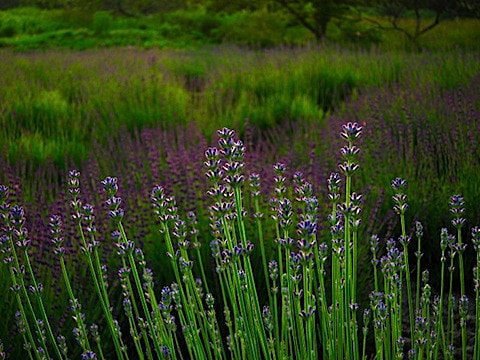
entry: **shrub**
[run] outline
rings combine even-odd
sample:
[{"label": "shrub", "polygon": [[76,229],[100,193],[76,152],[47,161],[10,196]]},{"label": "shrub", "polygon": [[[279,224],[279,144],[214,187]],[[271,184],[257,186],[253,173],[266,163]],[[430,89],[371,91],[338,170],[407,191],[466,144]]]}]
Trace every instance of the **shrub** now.
[{"label": "shrub", "polygon": [[6,21],[4,22],[0,22],[0,37],[12,37],[16,35],[17,33],[17,24],[16,24],[12,21]]},{"label": "shrub", "polygon": [[234,14],[226,18],[224,23],[218,32],[222,34],[223,40],[242,45],[249,45],[255,47],[271,47],[277,45],[286,43],[287,35],[287,26],[288,20],[283,13],[277,12],[270,12],[265,9],[253,12],[249,12]]},{"label": "shrub", "polygon": [[345,20],[334,23],[338,29],[339,34],[334,37],[335,40],[346,43],[350,43],[368,47],[368,46],[377,45],[381,43],[383,36],[381,32],[378,28],[365,23],[357,22],[350,20]]},{"label": "shrub", "polygon": [[96,35],[102,35],[106,34],[111,30],[113,22],[113,18],[111,14],[107,11],[98,11],[93,14],[92,25],[92,29]]}]

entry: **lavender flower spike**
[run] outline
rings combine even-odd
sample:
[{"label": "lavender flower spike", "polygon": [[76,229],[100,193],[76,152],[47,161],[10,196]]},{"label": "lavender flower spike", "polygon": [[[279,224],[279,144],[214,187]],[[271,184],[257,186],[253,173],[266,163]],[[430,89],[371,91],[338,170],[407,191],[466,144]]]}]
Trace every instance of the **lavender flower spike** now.
[{"label": "lavender flower spike", "polygon": [[361,136],[362,128],[362,127],[358,125],[359,124],[355,122],[355,123],[350,122],[342,126],[342,130],[343,130],[340,135],[346,140],[349,141],[353,141],[357,139]]}]

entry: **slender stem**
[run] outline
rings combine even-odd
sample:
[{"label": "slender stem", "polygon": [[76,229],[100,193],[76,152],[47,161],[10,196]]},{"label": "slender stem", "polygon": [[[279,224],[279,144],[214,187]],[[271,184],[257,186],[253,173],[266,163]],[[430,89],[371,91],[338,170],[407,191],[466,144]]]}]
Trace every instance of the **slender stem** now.
[{"label": "slender stem", "polygon": [[450,259],[449,278],[449,291],[448,298],[447,319],[447,335],[449,336],[448,341],[449,339],[449,345],[453,345],[453,293],[453,274],[454,258],[452,255]]},{"label": "slender stem", "polygon": [[100,284],[104,284],[102,280],[98,278],[97,270],[95,268],[91,253],[87,244],[84,234],[83,229],[80,222],[78,222],[78,227],[81,240],[87,259],[87,261],[94,284],[95,288],[101,304],[107,323],[109,329],[111,334],[114,345],[115,351],[118,359],[123,360],[124,358],[120,345],[117,332],[113,323],[112,316],[109,305],[107,305],[106,300],[103,293]]},{"label": "slender stem", "polygon": [[[438,308],[437,321],[437,333],[439,337],[440,335],[442,348],[445,357],[446,353],[446,345],[445,334],[443,324],[443,314],[444,292],[444,288],[445,266],[445,252],[446,251],[442,250],[441,265],[441,283],[440,296]],[[439,344],[435,348],[435,357],[434,355],[435,360],[438,360],[439,348]]]},{"label": "slender stem", "polygon": [[[9,236],[9,244],[14,261],[14,267],[10,266],[11,277],[13,285],[19,285],[23,296],[25,299],[28,311],[29,311],[33,318],[35,328],[38,334],[41,334],[41,330],[39,325],[37,321],[37,317],[34,310],[27,292],[26,287],[24,280],[24,275],[21,269],[18,255],[16,251],[15,244],[12,236]],[[22,315],[25,320],[27,332],[30,330],[28,323],[28,319],[25,312],[21,301],[21,297],[18,297],[20,310],[23,311]],[[47,356],[49,356],[48,349],[46,344],[42,336],[39,336],[41,345],[44,349]],[[32,346],[35,346],[35,342],[32,341]],[[34,351],[39,357],[38,351]],[[18,275],[19,284],[16,280]]]},{"label": "slender stem", "polygon": [[[459,262],[460,274],[461,296],[465,296],[465,292],[464,263],[463,257],[462,240],[461,228],[459,226],[457,230],[457,235],[459,247]],[[461,319],[461,327],[462,349],[462,359],[465,360],[467,359],[467,338],[466,323],[466,319]]]},{"label": "slender stem", "polygon": [[367,358],[366,353],[366,344],[367,336],[367,332],[364,332],[363,334],[362,351],[362,355],[361,359],[364,360],[368,359]]},{"label": "slender stem", "polygon": [[[263,267],[264,272],[265,282],[269,299],[269,303],[271,304],[272,296],[271,292],[269,288],[269,277],[266,257],[264,241],[263,234],[262,223],[259,217],[257,217],[256,222],[258,237],[259,241]],[[259,201],[257,196],[255,196],[254,201],[255,210],[256,214],[260,214],[260,210]]]},{"label": "slender stem", "polygon": [[458,244],[460,248],[459,253],[459,260],[460,278],[461,292],[461,296],[465,296],[465,287],[464,270],[463,251],[461,248],[462,244],[462,239],[461,228],[458,228],[457,232]]},{"label": "slender stem", "polygon": [[201,275],[202,281],[205,287],[206,292],[208,293],[210,292],[209,289],[207,279],[205,273],[202,257],[199,246],[196,249],[196,253]]},{"label": "slender stem", "polygon": [[416,294],[415,305],[415,309],[419,309],[420,297],[420,289],[421,269],[421,256],[420,258],[421,250],[421,238],[419,235],[417,238],[417,259],[416,280]]},{"label": "slender stem", "polygon": [[[135,261],[131,252],[128,253],[128,257],[133,276],[137,289],[147,322],[154,344],[154,346],[158,356],[161,357],[162,355],[160,344],[158,342],[157,332],[153,324],[148,306],[144,295],[143,288],[138,272]],[[125,231],[121,222],[119,222],[118,227],[124,242],[127,243],[128,241]]]},{"label": "slender stem", "polygon": [[105,358],[102,348],[101,343],[99,338],[97,342],[96,340],[97,347],[97,351],[99,356],[101,360],[105,360]]},{"label": "slender stem", "polygon": [[474,352],[473,357],[475,360],[480,353],[480,347],[479,349],[480,343],[480,251],[478,248],[475,255],[477,255],[476,260],[476,270],[474,275],[476,284],[475,285],[475,300],[476,298],[475,305],[475,333]]},{"label": "slender stem", "polygon": [[404,250],[405,273],[406,277],[407,294],[408,300],[409,313],[410,333],[412,347],[413,349],[415,341],[414,322],[414,314],[412,293],[409,262],[407,238],[405,222],[405,218],[404,213],[400,215],[401,222],[401,226],[402,236],[405,241],[403,246]]},{"label": "slender stem", "polygon": [[83,351],[91,350],[87,334],[87,331],[84,323],[83,318],[79,310],[78,304],[76,304],[77,300],[74,295],[73,292],[68,275],[63,255],[60,255],[60,262],[63,278],[71,301],[74,308],[74,314],[75,320],[81,331],[82,335],[82,341],[83,341],[82,345]]},{"label": "slender stem", "polygon": [[[133,312],[137,320],[140,316],[137,304],[135,298],[131,281],[129,275],[126,278],[126,284],[131,304],[132,304]],[[153,358],[149,339],[145,327],[142,326],[140,330],[143,339],[146,347],[147,358],[150,360],[153,360]],[[131,329],[137,335],[138,331],[136,323],[133,318]],[[123,269],[127,267],[125,256],[122,256],[122,263]],[[142,354],[138,356],[143,356],[143,351]],[[163,325],[163,320],[162,323]]]},{"label": "slender stem", "polygon": [[[17,291],[15,295],[17,302],[22,318],[25,323],[25,330],[29,341],[33,349],[33,353],[34,353],[37,360],[41,360],[41,358],[36,348],[35,342],[31,332],[30,326],[27,319],[26,314],[19,292]],[[16,287],[17,285],[16,277],[12,267],[13,266],[9,266],[10,274],[12,281],[13,286]],[[36,320],[34,318],[35,322],[36,324]]]}]

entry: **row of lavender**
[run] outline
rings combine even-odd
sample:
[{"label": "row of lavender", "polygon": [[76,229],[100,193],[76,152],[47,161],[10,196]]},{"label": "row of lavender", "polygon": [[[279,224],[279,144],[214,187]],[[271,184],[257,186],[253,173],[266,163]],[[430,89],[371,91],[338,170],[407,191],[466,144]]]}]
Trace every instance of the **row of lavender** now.
[{"label": "row of lavender", "polygon": [[[249,150],[245,160],[251,170],[260,174],[264,180],[261,191],[267,197],[271,195],[273,184],[272,164],[281,161],[288,166],[287,178],[292,178],[295,169],[301,170],[317,190],[322,199],[326,200],[325,180],[339,158],[332,149],[338,148],[337,132],[344,121],[365,123],[368,135],[362,144],[368,151],[361,155],[363,164],[357,183],[362,192],[371,196],[365,207],[369,218],[367,233],[378,232],[388,237],[396,223],[385,200],[388,195],[385,190],[391,178],[400,173],[409,179],[410,190],[418,196],[411,199],[411,222],[414,216],[429,220],[425,230],[428,237],[435,236],[438,228],[447,221],[448,210],[445,199],[457,190],[463,193],[467,202],[473,205],[480,196],[480,191],[475,181],[479,166],[480,122],[478,93],[480,89],[480,76],[458,89],[442,93],[435,87],[399,86],[391,90],[385,89],[368,91],[329,118],[327,124],[320,126],[315,123],[295,123],[266,131],[260,131],[248,126],[243,138]],[[112,136],[106,144],[93,146],[90,159],[82,167],[82,181],[88,193],[87,201],[102,209],[98,179],[116,173],[124,180],[119,192],[125,199],[129,215],[127,225],[134,222],[133,234],[140,242],[150,233],[154,222],[145,199],[154,183],[159,183],[176,196],[181,209],[187,211],[203,206],[208,185],[202,174],[200,149],[210,144],[198,129],[191,127],[173,130],[147,129],[133,135],[125,131],[116,137]],[[30,218],[33,238],[41,245],[48,237],[48,217],[51,212],[66,212],[65,171],[48,164],[34,170],[18,163],[13,167],[3,161],[0,181],[10,186],[12,195],[18,203],[27,199],[26,208]],[[480,208],[473,206],[468,220],[473,223],[480,219]],[[104,212],[99,215],[100,229],[108,229],[108,220]],[[205,213],[199,213],[201,231],[208,230]],[[425,256],[434,258],[439,255],[440,247],[435,247]],[[66,224],[70,238],[75,233],[73,224]],[[49,259],[39,245],[38,254],[40,259]]]},{"label": "row of lavender", "polygon": [[[226,358],[285,359],[364,359],[373,354],[379,359],[432,359],[477,358],[480,350],[480,227],[471,228],[471,239],[476,253],[475,282],[473,307],[466,294],[464,256],[465,200],[459,195],[452,196],[449,203],[455,235],[451,235],[445,227],[440,233],[442,283],[438,295],[433,296],[427,269],[422,272],[421,257],[423,226],[419,221],[415,225],[417,268],[409,265],[408,248],[412,238],[408,235],[405,215],[408,209],[405,180],[397,178],[392,181],[394,210],[400,221],[401,236],[390,239],[380,247],[378,235],[372,235],[370,241],[374,279],[369,303],[362,309],[358,298],[359,245],[364,240],[360,233],[363,196],[354,191],[353,180],[359,169],[357,144],[363,129],[356,123],[343,124],[340,172],[328,176],[328,237],[318,233],[319,203],[313,187],[299,171],[293,175],[293,187],[287,186],[286,167],[282,162],[275,165],[274,190],[269,209],[261,206],[261,176],[254,172],[245,180],[245,147],[232,130],[225,128],[219,131],[218,147],[209,147],[205,153],[209,225],[212,238],[210,245],[216,291],[210,291],[201,254],[196,215],[191,211],[185,218],[178,208],[174,197],[167,194],[162,186],[155,185],[149,196],[167,250],[164,256],[170,264],[174,282],[158,291],[159,281],[147,264],[142,245],[134,241],[125,229],[125,209],[116,178],[107,177],[102,183],[104,202],[112,228],[111,236],[119,263],[113,280],[108,276],[109,266],[103,256],[105,234],[97,229],[94,207],[83,200],[78,171],[70,171],[68,180],[69,216],[76,228],[80,261],[87,266],[87,275],[101,309],[103,339],[96,324],[90,324],[93,307],[83,307],[75,294],[79,290],[67,262],[70,245],[65,242],[62,215],[53,215],[49,221],[51,250],[61,269],[62,284],[69,298],[75,344],[67,343],[66,337],[52,325],[43,293],[44,288],[32,266],[31,240],[26,225],[24,208],[10,203],[8,187],[0,187],[0,210],[4,234],[0,237],[4,266],[9,269],[11,291],[15,298],[17,332],[30,359],[66,359],[80,351],[82,359],[132,358],[147,359],[222,359]],[[243,202],[248,198],[254,203],[254,230],[247,232],[247,212]],[[460,298],[456,299],[453,293],[454,269],[459,264]],[[255,274],[252,255],[255,250],[261,256],[261,274]],[[267,299],[260,298],[257,283],[262,276],[267,285]],[[274,237],[264,227],[266,215],[274,220]],[[111,289],[120,288],[121,305],[117,307]],[[408,316],[405,324],[403,314],[405,296]],[[473,324],[467,322],[469,313],[475,316]],[[458,339],[454,336],[458,325],[461,331]],[[446,291],[444,276],[449,279]],[[369,345],[369,332],[374,344]]]},{"label": "row of lavender", "polygon": [[[377,233],[388,239],[394,232],[397,220],[390,211],[385,189],[392,178],[401,173],[409,179],[409,191],[417,195],[409,200],[411,210],[407,214],[407,224],[417,215],[425,221],[425,239],[436,239],[439,226],[448,222],[447,198],[457,189],[461,191],[470,205],[468,221],[473,224],[480,218],[474,200],[480,196],[474,181],[479,168],[478,131],[479,127],[478,104],[479,77],[469,83],[459,89],[440,94],[436,89],[416,89],[414,85],[365,94],[330,118],[327,126],[319,128],[313,124],[294,125],[290,128],[258,133],[251,127],[243,136],[249,149],[245,161],[251,172],[260,173],[262,180],[260,205],[264,208],[275,187],[271,164],[280,161],[288,165],[285,176],[291,184],[296,169],[301,169],[307,180],[313,184],[320,199],[320,210],[327,211],[327,191],[325,186],[329,169],[333,168],[338,157],[331,149],[338,148],[336,132],[344,120],[365,122],[367,135],[361,146],[369,150],[360,155],[363,164],[355,183],[368,198],[363,205],[366,221],[359,230],[360,236]],[[207,244],[210,240],[206,192],[210,186],[201,172],[202,153],[197,150],[208,146],[208,141],[194,128],[175,131],[145,130],[133,137],[126,133],[104,145],[94,147],[92,157],[83,167],[81,179],[84,189],[81,201],[94,204],[97,211],[96,227],[101,234],[108,234],[112,229],[97,180],[107,174],[120,174],[122,181],[119,191],[126,210],[125,226],[130,237],[145,250],[148,263],[156,272],[156,280],[163,284],[174,280],[170,272],[159,271],[169,264],[163,255],[166,249],[147,198],[154,183],[159,183],[170,193],[175,194],[182,213],[195,209],[197,213],[201,257],[212,264]],[[68,214],[68,194],[62,190],[64,181],[58,181],[59,170],[44,168],[35,173],[36,187],[21,186],[29,170],[20,166],[9,168],[5,163],[4,183],[9,183],[12,202],[20,203],[25,197],[35,200],[26,204],[27,224],[30,231],[35,259],[32,266],[45,285],[45,303],[53,305],[49,312],[60,327],[72,327],[72,320],[66,311],[68,296],[60,280],[63,272],[51,250],[48,218],[51,213]],[[64,217],[65,248],[72,261],[67,264],[85,308],[98,301],[87,296],[92,290],[84,264],[78,256],[80,240],[74,220]],[[369,289],[370,270],[365,261],[370,255],[367,242],[362,242],[358,248],[360,289]],[[429,264],[433,274],[440,274],[440,265],[433,265],[441,254],[440,244],[436,241],[424,249],[423,265]],[[110,236],[103,236],[101,261],[114,269],[119,265]],[[472,268],[476,262],[475,253],[471,249],[465,253],[465,273],[467,289],[472,288]],[[273,220],[264,219],[263,228],[267,235],[267,255],[272,252],[275,227]],[[217,295],[214,271],[205,266],[205,281]],[[260,298],[268,299],[266,281],[261,277],[256,279]],[[1,306],[1,312],[12,316],[14,296],[10,296]],[[317,227],[323,237],[329,234],[329,226],[322,216]],[[255,212],[253,199],[246,198],[244,204],[250,215]],[[432,278],[434,289],[440,293],[440,276]],[[245,222],[247,230],[255,231],[255,220]],[[117,300],[112,305],[118,310],[121,306],[120,296],[113,296]],[[113,270],[108,273],[110,281],[117,281]],[[361,302],[369,294],[365,291],[359,294]],[[2,278],[9,277],[7,269],[2,269]],[[260,253],[254,250],[253,257],[260,261]],[[5,281],[1,286],[6,290],[10,285]],[[101,314],[97,313],[88,315],[95,319]],[[199,271],[199,264],[195,262],[195,269]],[[460,288],[452,290],[461,294]],[[52,193],[56,195],[52,204]]]}]

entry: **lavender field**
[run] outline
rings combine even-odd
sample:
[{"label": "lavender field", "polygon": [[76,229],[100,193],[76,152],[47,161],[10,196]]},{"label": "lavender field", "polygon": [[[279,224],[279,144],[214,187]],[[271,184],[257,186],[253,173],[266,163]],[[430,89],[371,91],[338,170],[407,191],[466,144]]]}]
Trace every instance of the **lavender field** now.
[{"label": "lavender field", "polygon": [[332,45],[255,50],[226,46],[193,50],[100,49],[77,52],[62,50],[24,53],[0,50],[0,213],[1,293],[0,359],[221,359],[480,359],[480,57],[477,51],[455,50],[412,52],[343,48]]}]

